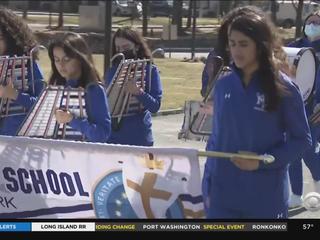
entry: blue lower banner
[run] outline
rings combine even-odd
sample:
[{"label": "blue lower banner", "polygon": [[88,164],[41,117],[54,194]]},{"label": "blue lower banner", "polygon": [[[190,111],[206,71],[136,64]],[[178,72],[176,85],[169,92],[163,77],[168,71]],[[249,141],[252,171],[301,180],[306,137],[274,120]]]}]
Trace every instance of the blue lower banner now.
[{"label": "blue lower banner", "polygon": [[3,222],[1,223],[0,224],[0,232],[30,232],[31,230],[31,223],[29,222]]}]

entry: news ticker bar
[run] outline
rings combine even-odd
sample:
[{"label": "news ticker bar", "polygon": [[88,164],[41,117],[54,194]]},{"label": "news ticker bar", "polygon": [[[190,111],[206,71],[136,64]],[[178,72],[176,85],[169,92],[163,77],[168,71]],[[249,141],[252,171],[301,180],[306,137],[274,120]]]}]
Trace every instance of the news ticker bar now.
[{"label": "news ticker bar", "polygon": [[258,222],[260,223],[250,222],[246,223],[242,222],[213,222],[207,223],[203,222],[199,223],[177,222],[161,222],[157,223],[153,222],[152,223],[144,222],[117,222],[113,223],[93,222],[2,222],[0,225],[0,232],[72,232],[81,231],[86,232],[109,231],[288,231],[288,224],[285,222]]}]

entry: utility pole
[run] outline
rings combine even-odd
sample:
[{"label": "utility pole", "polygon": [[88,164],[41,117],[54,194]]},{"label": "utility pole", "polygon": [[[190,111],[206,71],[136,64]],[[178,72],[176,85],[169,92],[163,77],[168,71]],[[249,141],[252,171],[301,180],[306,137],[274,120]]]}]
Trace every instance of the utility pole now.
[{"label": "utility pole", "polygon": [[146,0],[142,2],[142,10],[143,26],[143,36],[146,37],[148,33],[148,17],[149,13],[148,15],[149,9],[149,2],[150,1]]},{"label": "utility pole", "polygon": [[24,5],[23,14],[22,18],[26,20],[27,18],[29,5],[29,1],[25,1]]},{"label": "utility pole", "polygon": [[195,43],[196,27],[196,5],[197,1],[196,0],[192,0],[193,12],[193,17],[192,34],[192,40],[191,55],[191,59],[194,59],[195,57]]},{"label": "utility pole", "polygon": [[104,34],[105,40],[105,44],[104,49],[105,47],[104,56],[104,74],[109,67],[110,67],[110,63],[112,48],[112,1],[106,0],[105,1],[105,30]]},{"label": "utility pole", "polygon": [[63,22],[64,5],[64,2],[61,0],[59,2],[59,13],[58,20],[58,24],[57,28],[62,28],[64,23]]}]

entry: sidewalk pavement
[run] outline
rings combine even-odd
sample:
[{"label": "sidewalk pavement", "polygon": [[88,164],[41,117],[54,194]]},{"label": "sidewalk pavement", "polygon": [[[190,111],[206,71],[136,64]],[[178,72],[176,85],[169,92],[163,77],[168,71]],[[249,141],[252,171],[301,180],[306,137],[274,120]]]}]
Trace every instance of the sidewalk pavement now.
[{"label": "sidewalk pavement", "polygon": [[[190,148],[202,150],[205,149],[206,142],[201,141],[183,140],[178,139],[178,132],[182,126],[184,114],[174,114],[175,111],[168,111],[164,114],[158,115],[152,119],[152,127],[154,138],[155,143],[155,147],[169,147]],[[289,210],[289,218],[292,219],[298,218],[303,219],[320,219],[320,211],[311,212],[302,207],[297,208]],[[313,186],[313,180],[311,176],[310,172],[307,167],[303,163],[303,173],[304,195],[310,192],[314,191]],[[201,174],[203,174],[204,169],[204,165],[206,158],[199,158],[199,161]]]}]

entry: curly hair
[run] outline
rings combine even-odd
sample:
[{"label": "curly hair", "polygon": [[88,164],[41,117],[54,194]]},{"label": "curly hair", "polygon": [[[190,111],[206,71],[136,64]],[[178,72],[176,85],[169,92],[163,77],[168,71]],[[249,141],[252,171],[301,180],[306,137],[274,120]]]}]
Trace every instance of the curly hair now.
[{"label": "curly hair", "polygon": [[[29,54],[32,48],[36,46],[37,42],[31,30],[28,25],[24,22],[22,18],[16,14],[11,10],[0,6],[0,29],[6,41],[7,46],[6,55],[18,55]],[[35,51],[33,57],[38,58],[37,50]]]}]

